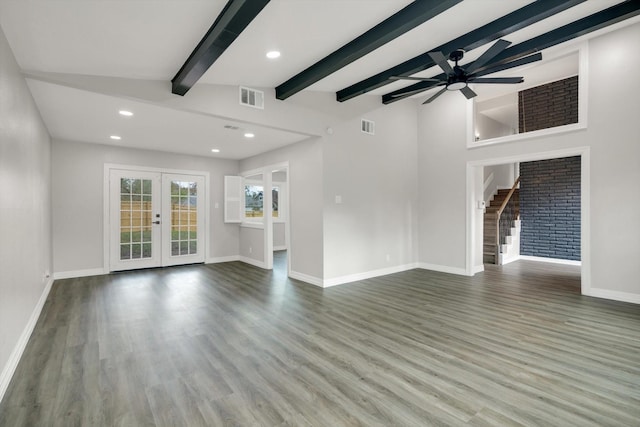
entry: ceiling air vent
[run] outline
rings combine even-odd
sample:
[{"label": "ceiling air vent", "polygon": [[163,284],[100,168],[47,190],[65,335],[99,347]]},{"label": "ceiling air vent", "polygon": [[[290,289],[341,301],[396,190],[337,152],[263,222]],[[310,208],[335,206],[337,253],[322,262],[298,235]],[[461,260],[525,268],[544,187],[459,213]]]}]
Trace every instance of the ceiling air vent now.
[{"label": "ceiling air vent", "polygon": [[243,105],[261,109],[264,109],[264,92],[257,90],[245,87],[240,87],[240,104]]},{"label": "ceiling air vent", "polygon": [[362,132],[370,135],[374,135],[375,133],[375,124],[374,122],[370,120],[362,119],[361,122],[361,130]]}]

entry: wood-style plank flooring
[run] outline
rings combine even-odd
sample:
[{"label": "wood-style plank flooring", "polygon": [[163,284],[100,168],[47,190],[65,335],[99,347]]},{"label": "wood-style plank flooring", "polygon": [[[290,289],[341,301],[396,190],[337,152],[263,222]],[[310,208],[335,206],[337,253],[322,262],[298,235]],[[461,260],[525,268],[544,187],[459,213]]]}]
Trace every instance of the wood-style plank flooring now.
[{"label": "wood-style plank flooring", "polygon": [[640,426],[640,306],[580,296],[579,291],[579,268],[521,261],[502,267],[493,267],[473,278],[416,270],[325,289],[288,279],[281,270],[270,272],[239,263],[177,267],[56,281],[0,409],[0,426],[470,426]]}]

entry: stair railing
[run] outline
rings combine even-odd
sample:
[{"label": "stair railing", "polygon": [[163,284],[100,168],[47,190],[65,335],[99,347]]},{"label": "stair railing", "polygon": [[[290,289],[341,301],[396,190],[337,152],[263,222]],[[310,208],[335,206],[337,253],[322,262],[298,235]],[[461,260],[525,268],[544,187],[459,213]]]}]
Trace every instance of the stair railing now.
[{"label": "stair railing", "polygon": [[516,217],[515,201],[511,199],[520,182],[520,176],[515,181],[512,187],[497,212],[496,219],[496,252],[495,263],[499,264],[500,249],[502,241],[501,237],[506,236]]}]

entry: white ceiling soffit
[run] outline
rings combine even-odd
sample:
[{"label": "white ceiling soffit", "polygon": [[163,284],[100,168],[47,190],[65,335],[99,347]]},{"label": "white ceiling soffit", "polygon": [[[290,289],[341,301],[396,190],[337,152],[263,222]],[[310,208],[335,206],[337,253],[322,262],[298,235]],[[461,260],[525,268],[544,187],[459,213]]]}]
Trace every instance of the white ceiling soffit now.
[{"label": "white ceiling soffit", "polygon": [[[203,156],[237,159],[241,159],[307,139],[307,135],[279,130],[253,124],[243,123],[214,116],[182,111],[164,107],[76,89],[40,81],[28,79],[27,82],[52,137],[59,139],[146,149]],[[134,117],[123,117],[117,112],[123,109],[134,112]],[[111,134],[123,137],[118,142],[110,139]],[[255,137],[250,139],[244,137],[245,132],[255,133]],[[236,130],[224,128],[226,124],[238,127]],[[214,148],[219,149],[221,153],[211,153]]]}]

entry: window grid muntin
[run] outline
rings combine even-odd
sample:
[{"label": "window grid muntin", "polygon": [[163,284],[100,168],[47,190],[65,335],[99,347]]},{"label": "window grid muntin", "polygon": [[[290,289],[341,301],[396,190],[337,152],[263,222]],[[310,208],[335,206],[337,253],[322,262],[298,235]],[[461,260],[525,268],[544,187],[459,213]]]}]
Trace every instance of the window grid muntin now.
[{"label": "window grid muntin", "polygon": [[171,234],[171,256],[185,256],[197,254],[197,204],[198,206],[197,182],[189,181],[175,181],[171,180]]},{"label": "window grid muntin", "polygon": [[120,261],[138,259],[152,258],[152,239],[151,235],[152,215],[152,180],[147,179],[125,178],[121,178],[120,183]]}]

